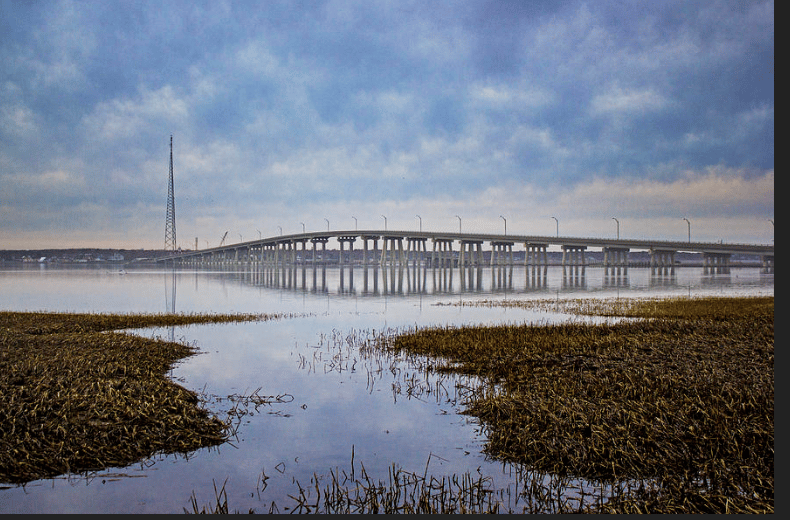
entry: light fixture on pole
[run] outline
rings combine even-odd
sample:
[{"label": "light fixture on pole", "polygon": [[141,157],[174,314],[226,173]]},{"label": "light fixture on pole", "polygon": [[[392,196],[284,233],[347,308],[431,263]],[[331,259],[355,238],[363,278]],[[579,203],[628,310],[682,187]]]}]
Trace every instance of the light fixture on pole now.
[{"label": "light fixture on pole", "polygon": [[501,217],[504,221],[504,234],[507,235],[507,220],[504,216],[500,215],[500,219]]},{"label": "light fixture on pole", "polygon": [[687,222],[688,230],[688,242],[691,242],[691,228],[690,221],[686,218],[684,216],[683,220]]},{"label": "light fixture on pole", "polygon": [[458,218],[459,222],[459,233],[462,233],[461,228],[461,217],[457,215],[455,216]]},{"label": "light fixture on pole", "polygon": [[552,216],[551,218],[555,220],[556,224],[556,233],[557,237],[559,236],[558,219],[556,217]]},{"label": "light fixture on pole", "polygon": [[422,232],[422,220],[420,216],[418,215],[415,216],[419,219],[419,231]]},{"label": "light fixture on pole", "polygon": [[617,225],[617,231],[616,236],[619,241],[620,236],[619,227],[619,221],[617,218],[613,217],[612,216],[613,221],[614,219]]},{"label": "light fixture on pole", "polygon": [[381,215],[384,220],[385,226],[384,224],[384,229],[386,232],[387,228],[387,217],[383,215]]}]

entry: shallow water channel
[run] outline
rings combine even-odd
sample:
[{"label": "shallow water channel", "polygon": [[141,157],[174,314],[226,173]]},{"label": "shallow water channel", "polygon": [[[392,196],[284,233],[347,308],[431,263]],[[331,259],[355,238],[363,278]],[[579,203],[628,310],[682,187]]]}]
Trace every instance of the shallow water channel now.
[{"label": "shallow water channel", "polygon": [[329,475],[366,471],[373,481],[385,480],[393,464],[405,471],[436,476],[471,474],[490,478],[491,488],[504,489],[514,485],[514,470],[482,455],[484,440],[473,417],[461,415],[463,381],[427,374],[406,360],[364,356],[349,342],[350,337],[363,338],[381,330],[465,324],[544,323],[580,318],[567,315],[515,308],[462,305],[484,300],[517,299],[632,298],[663,296],[729,295],[774,295],[774,276],[757,268],[732,268],[726,273],[705,273],[702,268],[682,267],[671,273],[655,274],[648,268],[630,268],[627,273],[610,274],[593,266],[570,274],[558,266],[536,273],[527,268],[435,269],[310,268],[271,272],[163,269],[119,267],[56,268],[38,265],[31,267],[0,267],[0,306],[1,310],[124,313],[239,313],[286,314],[281,320],[140,330],[134,333],[173,339],[195,345],[201,353],[179,362],[170,375],[180,384],[204,395],[211,410],[223,419],[234,405],[238,413],[237,438],[231,443],[185,455],[162,455],[129,467],[31,482],[24,486],[4,486],[0,491],[0,513],[178,513],[191,509],[193,493],[199,507],[216,503],[215,490],[224,487],[230,510],[268,512],[274,503],[280,512],[289,512],[298,487],[314,486],[316,476],[323,485]]}]

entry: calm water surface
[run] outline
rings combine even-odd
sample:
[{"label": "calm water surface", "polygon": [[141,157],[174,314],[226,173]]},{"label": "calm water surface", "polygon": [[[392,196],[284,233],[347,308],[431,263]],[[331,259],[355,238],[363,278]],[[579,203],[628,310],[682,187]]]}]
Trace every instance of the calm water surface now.
[{"label": "calm water surface", "polygon": [[[136,313],[288,313],[288,318],[263,322],[150,329],[135,332],[194,344],[202,353],[179,362],[170,375],[180,384],[205,395],[210,409],[222,417],[233,405],[227,396],[256,394],[270,399],[270,404],[246,407],[234,443],[185,455],[158,456],[129,467],[37,481],[0,490],[0,513],[180,513],[190,508],[193,492],[200,506],[214,503],[214,486],[226,488],[230,510],[267,512],[274,502],[281,512],[295,503],[286,495],[298,492],[296,481],[306,488],[317,475],[323,485],[330,471],[351,473],[364,467],[374,481],[385,480],[392,463],[409,472],[439,476],[468,473],[489,476],[498,488],[513,484],[512,470],[482,455],[484,440],[474,419],[460,414],[458,380],[428,375],[405,360],[365,358],[344,340],[351,335],[363,336],[378,330],[439,325],[552,322],[577,318],[538,311],[451,305],[493,299],[553,299],[717,295],[774,295],[774,276],[755,268],[733,268],[727,273],[705,273],[702,268],[681,267],[673,273],[653,274],[649,268],[630,268],[627,273],[607,273],[601,268],[588,267],[582,271],[551,267],[543,272],[525,268],[425,269],[300,268],[283,271],[209,271],[100,267],[72,269],[33,266],[22,268],[0,268],[0,310]],[[421,392],[409,392],[415,381],[426,382]]]}]

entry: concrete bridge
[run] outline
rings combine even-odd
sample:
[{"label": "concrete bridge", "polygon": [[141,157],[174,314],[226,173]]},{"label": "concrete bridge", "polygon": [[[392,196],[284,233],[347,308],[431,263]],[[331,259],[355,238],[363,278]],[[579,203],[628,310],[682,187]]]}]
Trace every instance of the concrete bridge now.
[{"label": "concrete bridge", "polygon": [[226,266],[233,265],[286,266],[329,263],[327,244],[330,240],[336,241],[339,249],[337,264],[346,265],[354,262],[355,243],[361,242],[361,265],[427,265],[435,267],[498,265],[514,265],[514,245],[524,246],[524,266],[548,266],[548,247],[558,246],[562,253],[561,266],[587,266],[585,253],[593,249],[603,253],[603,267],[629,267],[629,252],[642,251],[649,253],[649,266],[666,268],[675,266],[675,255],[680,252],[697,253],[702,255],[704,267],[728,268],[732,254],[758,256],[763,267],[772,270],[774,266],[774,245],[679,241],[561,237],[520,235],[364,230],[316,232],[277,236],[201,250],[178,252],[157,260],[183,266]]}]

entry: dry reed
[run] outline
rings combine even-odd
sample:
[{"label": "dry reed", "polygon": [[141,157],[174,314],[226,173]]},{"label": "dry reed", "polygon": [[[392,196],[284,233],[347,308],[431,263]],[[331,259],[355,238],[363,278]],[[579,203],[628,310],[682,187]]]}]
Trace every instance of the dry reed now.
[{"label": "dry reed", "polygon": [[613,484],[611,496],[598,502],[594,510],[610,512],[742,512],[773,512],[774,492],[774,356],[773,297],[757,298],[695,298],[637,301],[576,301],[563,307],[580,313],[641,318],[612,324],[505,325],[494,327],[453,327],[425,329],[397,335],[383,335],[367,345],[370,349],[410,353],[433,358],[432,369],[480,377],[488,382],[471,391],[464,412],[479,417],[487,433],[486,453],[495,458],[523,465],[540,472]]},{"label": "dry reed", "polygon": [[280,315],[113,315],[27,312],[0,312],[0,482],[20,484],[66,473],[82,473],[115,466],[125,466],[160,453],[187,453],[203,447],[219,444],[227,440],[229,426],[200,407],[198,395],[173,383],[165,376],[173,363],[196,352],[191,346],[140,337],[115,331],[128,328],[173,326],[190,324],[273,319]]}]

